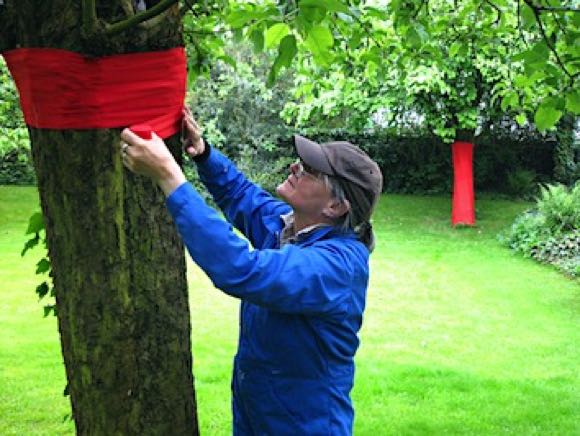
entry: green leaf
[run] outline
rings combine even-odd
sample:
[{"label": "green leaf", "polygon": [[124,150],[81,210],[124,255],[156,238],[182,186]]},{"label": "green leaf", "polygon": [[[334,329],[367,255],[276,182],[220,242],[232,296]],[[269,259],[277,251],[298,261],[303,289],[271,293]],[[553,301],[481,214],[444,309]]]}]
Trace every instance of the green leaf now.
[{"label": "green leaf", "polygon": [[306,46],[313,55],[315,59],[324,65],[328,65],[332,61],[332,56],[329,50],[334,45],[334,40],[332,34],[329,29],[321,25],[317,25],[311,29],[305,42]]},{"label": "green leaf", "polygon": [[297,52],[297,46],[296,39],[294,35],[287,35],[281,42],[279,47],[279,51],[277,61],[282,66],[286,67],[290,67],[291,63]]},{"label": "green leaf", "polygon": [[51,265],[49,260],[46,258],[42,258],[37,264],[36,274],[41,274],[47,272],[50,268]]},{"label": "green leaf", "polygon": [[422,41],[421,37],[415,27],[408,27],[406,32],[405,33],[405,40],[408,45],[412,47],[416,47],[420,46]]},{"label": "green leaf", "polygon": [[297,52],[297,48],[296,39],[293,35],[287,35],[281,42],[279,48],[277,57],[271,69],[267,79],[267,86],[272,87],[282,67],[290,67],[291,63]]},{"label": "green leaf", "polygon": [[46,317],[50,314],[51,310],[56,317],[56,305],[47,305],[45,306],[44,307],[44,317]]},{"label": "green leaf", "polygon": [[508,108],[513,107],[518,107],[520,103],[518,94],[514,91],[509,91],[503,96],[500,107],[502,111],[506,111]]},{"label": "green leaf", "polygon": [[337,0],[301,0],[299,3],[300,7],[320,7],[332,12],[340,12],[346,14],[350,14],[350,11],[347,5]]},{"label": "green leaf", "polygon": [[26,252],[34,247],[39,243],[40,239],[38,232],[35,236],[26,242],[24,247],[21,253],[21,256],[24,256]]},{"label": "green leaf", "polygon": [[47,282],[46,281],[36,287],[36,291],[35,291],[39,298],[39,300],[43,298],[49,291],[49,287]]},{"label": "green leaf", "polygon": [[242,10],[237,10],[233,11],[225,17],[226,23],[230,25],[234,29],[242,27],[254,19],[259,18],[261,14],[253,10],[246,9]]},{"label": "green leaf", "polygon": [[544,131],[554,126],[558,121],[562,115],[562,112],[550,105],[541,105],[535,114],[534,121],[537,127],[540,131]]},{"label": "green leaf", "polygon": [[318,23],[322,21],[325,17],[326,13],[326,9],[319,7],[315,7],[301,6],[299,18],[302,16],[307,21],[311,23]]},{"label": "green leaf", "polygon": [[29,219],[29,223],[27,231],[26,229],[26,234],[30,234],[37,233],[44,229],[44,223],[42,214],[39,212],[35,212]]},{"label": "green leaf", "polygon": [[230,56],[225,54],[220,56],[217,58],[221,60],[234,68],[234,71],[237,67],[237,61]]},{"label": "green leaf", "polygon": [[461,42],[456,41],[450,46],[449,51],[449,56],[454,57],[458,53],[461,48],[462,44]]},{"label": "green leaf", "polygon": [[521,113],[515,117],[517,123],[522,127],[526,124],[527,120],[527,118],[525,114]]},{"label": "green leaf", "polygon": [[534,12],[527,4],[523,3],[522,2],[520,11],[521,15],[522,25],[524,29],[529,29],[535,25],[536,23]]},{"label": "green leaf", "polygon": [[255,53],[258,53],[263,51],[264,47],[264,33],[262,29],[255,29],[250,33],[249,38],[252,43],[253,49]]},{"label": "green leaf", "polygon": [[287,24],[283,23],[277,23],[272,26],[266,31],[265,40],[265,44],[266,48],[272,48],[275,46],[277,46],[284,37],[289,34],[290,30]]},{"label": "green leaf", "polygon": [[572,91],[566,95],[566,109],[572,113],[576,115],[580,114],[580,91],[576,90]]}]

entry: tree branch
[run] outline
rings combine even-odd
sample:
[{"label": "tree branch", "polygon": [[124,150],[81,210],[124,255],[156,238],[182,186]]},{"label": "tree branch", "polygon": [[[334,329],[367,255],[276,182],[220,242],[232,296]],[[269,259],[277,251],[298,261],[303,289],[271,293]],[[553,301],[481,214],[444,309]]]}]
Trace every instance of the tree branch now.
[{"label": "tree branch", "polygon": [[135,12],[133,8],[132,0],[119,0],[120,3],[123,10],[124,10],[125,14],[127,17],[131,17],[135,15]]},{"label": "tree branch", "polygon": [[151,8],[137,14],[127,19],[107,26],[106,30],[106,34],[110,36],[117,34],[137,25],[142,22],[152,18],[162,13],[178,2],[178,0],[161,0],[160,2]]},{"label": "tree branch", "polygon": [[518,33],[520,38],[526,47],[529,47],[528,42],[527,42],[523,33],[521,19],[521,0],[517,0],[517,21]]},{"label": "tree branch", "polygon": [[574,77],[566,68],[559,55],[556,50],[555,46],[551,42],[546,33],[543,23],[541,19],[540,12],[531,0],[523,0],[533,10],[536,21],[539,27],[544,40],[551,51],[554,55],[558,64],[564,73],[573,81]]},{"label": "tree branch", "polygon": [[416,19],[420,12],[423,7],[424,6],[428,7],[428,0],[423,0],[414,13],[412,18],[415,19]]},{"label": "tree branch", "polygon": [[500,22],[502,13],[501,9],[496,5],[489,0],[484,0],[484,2],[491,6],[496,11],[497,15],[496,19],[494,23],[495,24],[497,25]]},{"label": "tree branch", "polygon": [[562,7],[557,7],[539,6],[539,5],[533,7],[539,11],[563,12],[565,12],[579,13],[580,9],[576,9],[571,7],[570,8]]},{"label": "tree branch", "polygon": [[96,31],[97,26],[97,22],[96,5],[95,0],[82,0],[81,4],[82,10],[82,30],[85,35],[90,35]]}]

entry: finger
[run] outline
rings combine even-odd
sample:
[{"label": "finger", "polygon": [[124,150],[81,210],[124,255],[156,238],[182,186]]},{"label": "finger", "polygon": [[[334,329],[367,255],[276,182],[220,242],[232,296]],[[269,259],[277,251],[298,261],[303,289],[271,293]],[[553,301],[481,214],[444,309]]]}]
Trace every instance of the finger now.
[{"label": "finger", "polygon": [[143,139],[128,128],[125,128],[121,133],[121,139],[130,145],[142,145],[146,143],[146,140]]},{"label": "finger", "polygon": [[184,121],[189,130],[193,130],[197,127],[194,120],[191,118],[185,118]]},{"label": "finger", "polygon": [[123,155],[122,158],[122,162],[125,167],[131,170],[131,164],[130,159],[127,155]]},{"label": "finger", "polygon": [[193,157],[198,155],[199,154],[197,150],[192,146],[187,146],[185,150],[187,154]]},{"label": "finger", "polygon": [[193,126],[196,130],[201,131],[201,129],[199,125],[195,119],[193,117],[191,120]]}]

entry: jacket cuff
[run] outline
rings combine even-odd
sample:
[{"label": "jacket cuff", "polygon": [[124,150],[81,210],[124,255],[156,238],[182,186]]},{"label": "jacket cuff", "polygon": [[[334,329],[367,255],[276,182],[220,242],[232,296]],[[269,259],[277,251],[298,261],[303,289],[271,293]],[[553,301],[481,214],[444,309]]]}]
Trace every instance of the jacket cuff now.
[{"label": "jacket cuff", "polygon": [[188,200],[195,191],[192,185],[188,182],[184,182],[171,193],[166,199],[166,204],[169,211],[171,215],[175,218],[178,214],[183,206],[187,204]]},{"label": "jacket cuff", "polygon": [[202,154],[198,155],[199,156],[192,157],[192,160],[198,164],[203,163],[209,158],[211,150],[211,146],[207,141],[206,139],[202,137],[203,140],[205,145],[205,148]]}]

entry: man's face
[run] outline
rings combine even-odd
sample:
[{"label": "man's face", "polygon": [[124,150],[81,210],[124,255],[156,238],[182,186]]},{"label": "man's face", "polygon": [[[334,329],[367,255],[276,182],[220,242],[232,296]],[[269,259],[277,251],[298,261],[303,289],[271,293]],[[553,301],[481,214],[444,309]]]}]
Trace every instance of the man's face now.
[{"label": "man's face", "polygon": [[276,188],[277,194],[294,209],[294,212],[310,218],[316,222],[322,215],[322,211],[331,201],[331,195],[319,174],[300,161],[290,165],[290,172],[286,180]]}]

